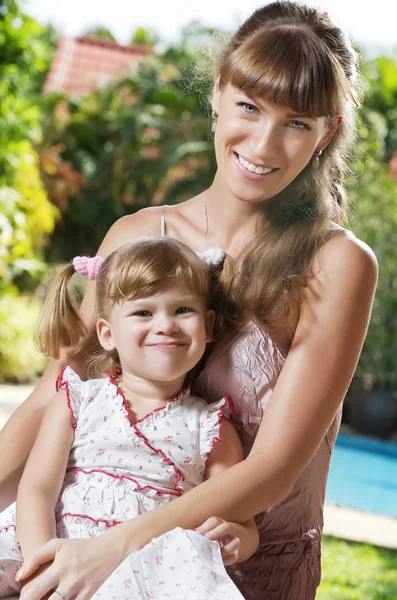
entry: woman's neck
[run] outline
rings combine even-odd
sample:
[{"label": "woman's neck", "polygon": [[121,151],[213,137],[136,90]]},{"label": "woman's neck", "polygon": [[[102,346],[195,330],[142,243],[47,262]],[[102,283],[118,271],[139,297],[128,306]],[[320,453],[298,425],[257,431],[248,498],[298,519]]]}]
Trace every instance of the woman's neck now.
[{"label": "woman's neck", "polygon": [[208,222],[207,241],[208,247],[219,246],[228,254],[235,257],[239,255],[246,246],[257,234],[259,222],[263,217],[262,203],[254,203],[244,202],[233,196],[225,186],[219,176],[216,175],[212,185],[199,197],[206,209],[206,217]]}]

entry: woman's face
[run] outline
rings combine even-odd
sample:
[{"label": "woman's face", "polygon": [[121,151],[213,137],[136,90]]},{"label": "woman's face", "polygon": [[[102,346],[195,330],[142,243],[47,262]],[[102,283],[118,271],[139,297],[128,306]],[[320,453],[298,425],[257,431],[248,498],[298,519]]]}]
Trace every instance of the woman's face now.
[{"label": "woman's face", "polygon": [[215,135],[215,149],[218,166],[218,174],[233,196],[243,201],[252,203],[266,200],[276,195],[288,186],[306,166],[316,152],[326,147],[338,125],[338,119],[330,128],[327,117],[314,118],[304,114],[296,113],[288,107],[276,104],[264,98],[252,97],[229,84],[221,88],[215,87],[213,99],[213,108],[218,114]]}]

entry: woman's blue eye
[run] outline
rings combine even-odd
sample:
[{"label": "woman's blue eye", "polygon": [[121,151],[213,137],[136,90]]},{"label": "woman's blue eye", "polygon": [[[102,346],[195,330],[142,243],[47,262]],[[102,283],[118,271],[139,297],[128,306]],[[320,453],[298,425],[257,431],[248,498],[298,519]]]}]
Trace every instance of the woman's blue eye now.
[{"label": "woman's blue eye", "polygon": [[295,120],[291,121],[291,124],[294,129],[303,129],[310,130],[310,129],[309,125],[305,123],[298,120]]},{"label": "woman's blue eye", "polygon": [[256,109],[256,107],[254,105],[241,101],[237,103],[237,105],[242,107],[244,111],[248,113],[249,114],[253,114]]}]

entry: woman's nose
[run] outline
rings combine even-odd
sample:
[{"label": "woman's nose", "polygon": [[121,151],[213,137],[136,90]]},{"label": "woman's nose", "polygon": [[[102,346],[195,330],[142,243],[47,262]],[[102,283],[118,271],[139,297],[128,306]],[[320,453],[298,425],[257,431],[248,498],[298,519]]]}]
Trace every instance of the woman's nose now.
[{"label": "woman's nose", "polygon": [[[278,154],[281,141],[278,127],[269,120],[269,121],[258,123],[258,127],[252,139],[254,153],[256,158],[261,159],[263,163],[266,163],[266,159],[268,159],[270,163]],[[264,164],[264,166],[278,166],[272,164],[268,165]]]}]

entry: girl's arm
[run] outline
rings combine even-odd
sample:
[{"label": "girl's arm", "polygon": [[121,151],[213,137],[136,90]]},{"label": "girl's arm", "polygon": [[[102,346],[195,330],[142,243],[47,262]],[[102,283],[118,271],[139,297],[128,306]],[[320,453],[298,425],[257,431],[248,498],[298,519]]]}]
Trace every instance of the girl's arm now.
[{"label": "girl's arm", "polygon": [[299,321],[290,351],[266,409],[253,448],[247,458],[171,502],[111,529],[94,540],[57,540],[46,545],[26,562],[24,576],[29,576],[40,564],[56,558],[50,568],[36,579],[33,586],[23,596],[24,600],[34,600],[59,585],[66,597],[73,584],[84,590],[79,596],[79,600],[87,600],[102,585],[108,574],[132,552],[150,540],[178,526],[186,529],[197,528],[214,514],[228,521],[243,523],[289,495],[296,480],[315,453],[326,433],[344,397],[356,366],[368,325],[377,278],[377,264],[372,252],[350,234],[344,233],[336,236],[320,249],[315,275],[309,280],[300,309]]},{"label": "girl's arm", "polygon": [[65,390],[61,390],[55,396],[46,410],[37,438],[28,460],[18,489],[16,514],[17,518],[17,535],[23,557],[27,556],[36,549],[51,539],[56,537],[54,510],[59,496],[65,473],[74,433],[70,418]]},{"label": "girl's arm", "polygon": [[[222,546],[222,554],[225,564],[231,564],[244,561],[251,557],[257,549],[259,544],[259,534],[254,519],[252,518],[243,523],[227,522],[217,517],[212,517],[197,529],[198,531],[210,539],[220,541]],[[244,459],[242,446],[236,431],[232,424],[226,419],[222,417],[222,435],[207,459],[205,474],[205,480],[218,476],[226,470]]]},{"label": "girl's arm", "polygon": [[[63,350],[59,360],[51,360],[37,387],[29,397],[13,414],[0,432],[0,512],[15,500],[18,485],[23,469],[39,430],[45,411],[56,391],[55,383],[58,376],[67,362],[79,374],[81,378],[85,380],[85,360],[91,356],[97,341],[94,324],[95,282],[88,282],[80,312],[87,329],[87,334],[78,353],[68,355]],[[147,235],[155,235],[159,233],[160,217],[160,207],[153,207],[123,218],[116,222],[110,229],[98,251],[99,255],[105,257],[118,247],[137,237]]]}]

